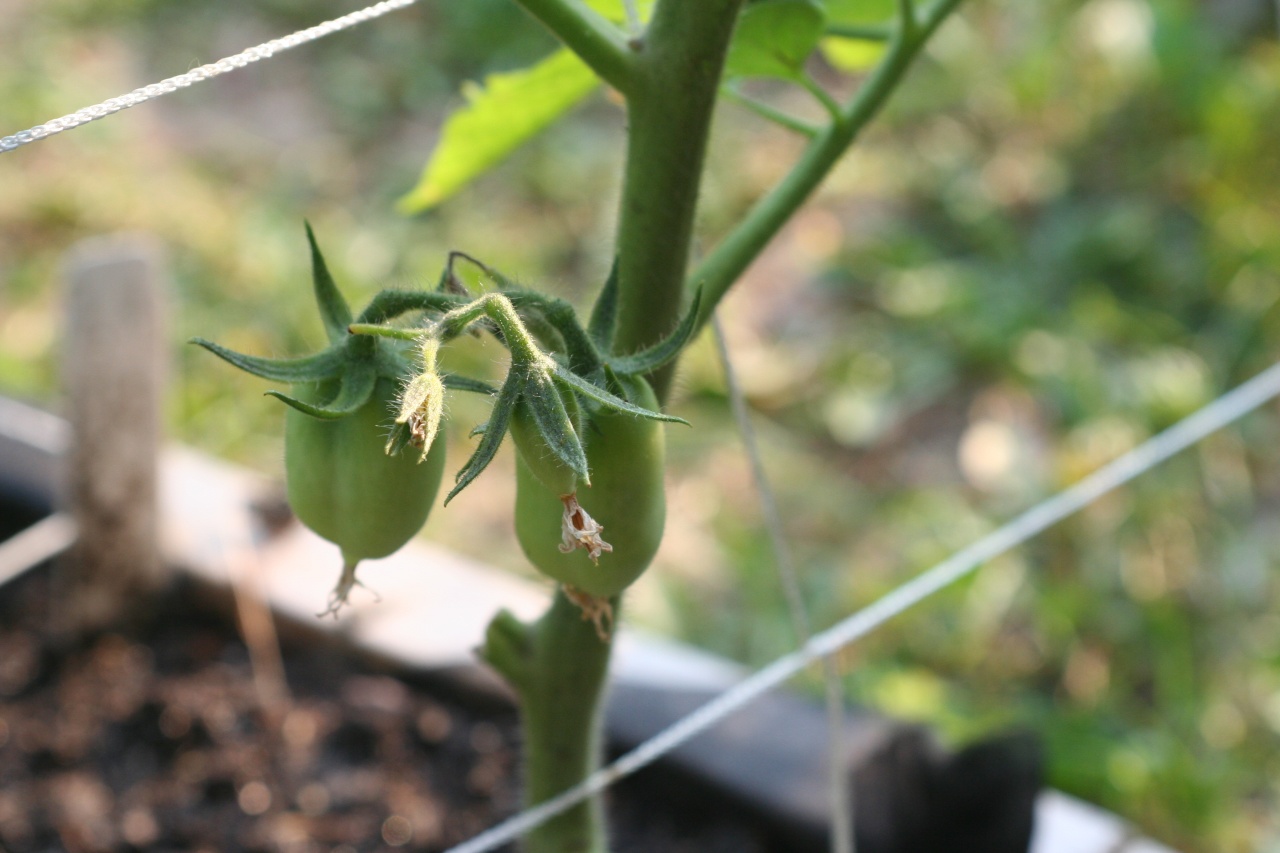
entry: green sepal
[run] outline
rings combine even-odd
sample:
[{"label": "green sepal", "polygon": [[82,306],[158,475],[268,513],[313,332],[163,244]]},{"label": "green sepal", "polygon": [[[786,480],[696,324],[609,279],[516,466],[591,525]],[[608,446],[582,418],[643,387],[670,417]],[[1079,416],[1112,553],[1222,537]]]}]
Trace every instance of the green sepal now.
[{"label": "green sepal", "polygon": [[[571,424],[576,434],[581,437],[586,435],[586,430],[591,428],[587,407],[580,402],[579,395],[572,393],[560,393],[561,400],[564,404]],[[603,370],[608,371],[607,365]]]},{"label": "green sepal", "polygon": [[308,221],[305,226],[312,257],[313,286],[315,296],[328,339],[332,344],[338,344],[348,335],[347,328],[352,322],[352,315],[349,306],[337,288],[318,246],[312,229]]},{"label": "green sepal", "polygon": [[336,420],[351,414],[360,409],[371,397],[377,382],[377,373],[371,363],[356,362],[349,364],[341,376],[339,388],[334,397],[324,406],[317,406],[294,398],[274,390],[265,393],[269,396],[274,397],[302,412],[316,418],[327,420]]},{"label": "green sepal", "polygon": [[474,452],[457,475],[456,484],[445,499],[445,505],[482,472],[493,459],[506,433],[514,407],[525,385],[525,380],[517,370],[511,370],[494,403],[492,411],[481,441]]},{"label": "green sepal", "polygon": [[406,422],[398,422],[393,425],[387,440],[385,447],[385,454],[388,456],[396,456],[409,444],[411,436],[411,430]]},{"label": "green sepal", "polygon": [[346,362],[342,347],[332,347],[314,355],[287,359],[272,359],[239,353],[197,336],[188,342],[202,347],[236,367],[254,375],[267,379],[295,384],[309,382],[320,382],[334,379],[341,373]]},{"label": "green sepal", "polygon": [[611,352],[618,322],[619,282],[618,259],[615,257],[608,277],[594,304],[587,328],[588,333],[601,352]]},{"label": "green sepal", "polygon": [[688,343],[696,330],[701,300],[701,288],[694,295],[688,311],[677,326],[669,336],[652,347],[630,355],[622,356],[612,356],[607,359],[608,366],[618,374],[629,376],[648,374],[675,359]]},{"label": "green sepal", "polygon": [[635,375],[619,374],[606,366],[607,380],[607,387],[616,390],[619,397],[634,404],[636,400],[642,399],[643,390],[641,386],[646,385],[646,380],[641,376]]},{"label": "green sepal", "polygon": [[436,291],[414,291],[387,289],[376,294],[356,319],[357,323],[374,325],[388,322],[410,312],[443,313],[467,302],[466,295]]},{"label": "green sepal", "polygon": [[657,421],[678,423],[688,426],[688,422],[681,418],[649,410],[635,405],[598,386],[588,382],[557,363],[553,371],[554,379],[573,391],[613,411],[623,412]]},{"label": "green sepal", "polygon": [[518,404],[525,407],[532,416],[543,441],[559,461],[574,472],[578,479],[590,486],[588,463],[581,441],[554,381],[544,376],[535,376],[530,378]]},{"label": "green sepal", "polygon": [[455,374],[441,373],[440,375],[445,388],[451,390],[464,391],[492,396],[498,394],[498,388],[486,382]]}]

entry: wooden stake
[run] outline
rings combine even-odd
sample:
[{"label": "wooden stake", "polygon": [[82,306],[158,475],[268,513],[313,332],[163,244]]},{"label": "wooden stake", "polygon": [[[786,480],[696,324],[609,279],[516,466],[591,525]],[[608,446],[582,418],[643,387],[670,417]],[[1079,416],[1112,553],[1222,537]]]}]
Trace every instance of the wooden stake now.
[{"label": "wooden stake", "polygon": [[161,250],[153,240],[140,236],[121,236],[88,240],[74,248],[65,262],[66,314],[63,365],[67,416],[73,432],[68,457],[68,501],[80,536],[60,572],[66,596],[58,595],[66,629],[77,634],[109,626],[133,605],[143,603],[163,579],[157,544],[157,468],[166,362],[164,267]]}]

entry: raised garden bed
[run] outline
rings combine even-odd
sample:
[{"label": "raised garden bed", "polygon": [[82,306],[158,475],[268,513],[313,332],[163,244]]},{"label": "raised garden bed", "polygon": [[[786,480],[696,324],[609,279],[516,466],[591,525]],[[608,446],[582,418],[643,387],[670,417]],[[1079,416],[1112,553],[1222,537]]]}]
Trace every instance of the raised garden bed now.
[{"label": "raised garden bed", "polygon": [[[101,634],[62,648],[44,631],[53,602],[48,572],[33,572],[9,586],[0,605],[0,738],[0,846],[13,853],[50,850],[374,850],[390,845],[442,851],[510,813],[517,806],[515,709],[442,680],[422,677],[294,632],[282,642],[286,693],[267,685],[231,620],[206,590],[189,577],[176,582],[156,604],[151,618],[128,628]],[[683,789],[676,798],[645,784],[627,784],[612,797],[619,850],[757,851],[795,849],[772,837],[760,822]]]}]

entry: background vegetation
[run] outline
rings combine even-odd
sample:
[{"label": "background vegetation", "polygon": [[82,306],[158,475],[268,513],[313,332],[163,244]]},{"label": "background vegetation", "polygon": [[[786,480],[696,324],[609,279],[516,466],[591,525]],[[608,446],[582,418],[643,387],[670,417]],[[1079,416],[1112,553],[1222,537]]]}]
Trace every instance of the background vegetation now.
[{"label": "background vegetation", "polygon": [[[973,0],[942,32],[879,123],[728,299],[722,312],[781,499],[817,626],[826,625],[1266,366],[1280,354],[1280,77],[1276,8],[1251,0]],[[158,233],[170,250],[174,277],[172,437],[271,472],[280,471],[279,405],[257,399],[264,385],[177,343],[197,333],[247,352],[306,352],[321,340],[309,304],[301,217],[309,217],[353,303],[384,285],[433,282],[449,248],[463,248],[521,279],[556,285],[579,300],[606,274],[621,158],[621,110],[601,96],[435,212],[413,220],[395,215],[393,201],[411,187],[462,81],[529,63],[553,43],[504,0],[426,1],[386,19],[0,159],[0,391],[56,406],[58,261],[76,238],[130,228]],[[1181,456],[846,653],[850,696],[895,714],[931,721],[956,740],[1009,724],[1042,731],[1050,747],[1052,784],[1115,809],[1183,851],[1280,849],[1280,412],[1274,406]],[[671,517],[659,565],[630,596],[629,619],[757,665],[793,647],[792,637],[709,340],[685,359],[675,407],[696,429],[672,430]],[[339,0],[46,0],[0,5],[0,132],[11,132],[351,9]],[[718,115],[700,225],[707,246],[786,168],[800,140],[729,104]],[[522,572],[509,526],[512,480],[490,475],[430,520],[427,536]],[[800,114],[812,109],[804,93],[766,85],[758,93]],[[498,354],[478,345],[463,356],[481,365]],[[460,424],[484,420],[458,398]]]}]

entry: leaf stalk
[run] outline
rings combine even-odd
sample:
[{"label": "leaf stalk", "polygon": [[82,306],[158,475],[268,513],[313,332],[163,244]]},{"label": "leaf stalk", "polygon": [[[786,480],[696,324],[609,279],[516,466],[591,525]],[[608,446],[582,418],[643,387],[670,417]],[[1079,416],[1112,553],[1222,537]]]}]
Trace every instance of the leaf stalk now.
[{"label": "leaf stalk", "polygon": [[576,54],[598,75],[619,92],[628,97],[633,93],[637,80],[636,55],[623,32],[581,0],[516,0],[519,4]]},{"label": "leaf stalk", "polygon": [[904,17],[892,37],[887,55],[849,103],[841,107],[838,119],[813,138],[789,173],[750,210],[746,216],[698,265],[688,279],[687,288],[703,288],[698,329],[707,323],[719,302],[738,278],[818,186],[884,105],[920,51],[943,21],[959,6],[961,0],[939,0],[917,20],[910,0],[901,0],[900,11],[905,9],[911,23]]}]

